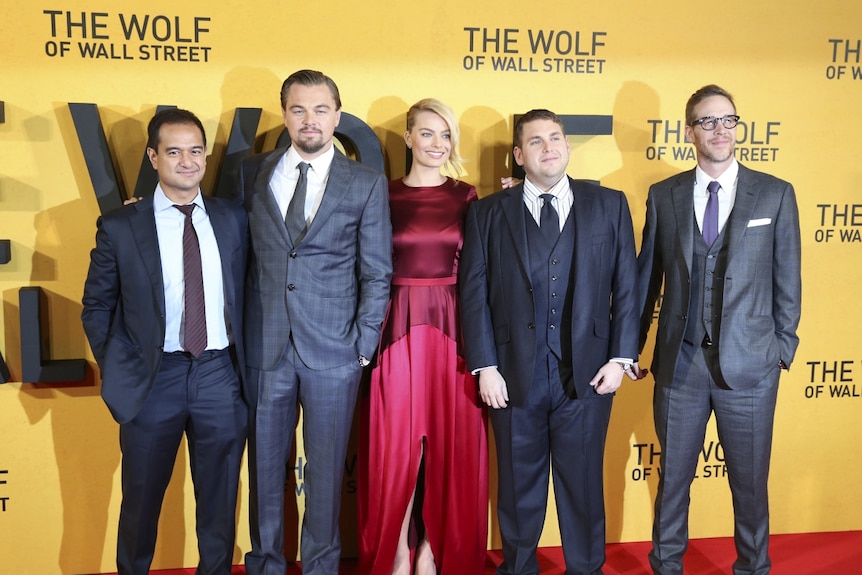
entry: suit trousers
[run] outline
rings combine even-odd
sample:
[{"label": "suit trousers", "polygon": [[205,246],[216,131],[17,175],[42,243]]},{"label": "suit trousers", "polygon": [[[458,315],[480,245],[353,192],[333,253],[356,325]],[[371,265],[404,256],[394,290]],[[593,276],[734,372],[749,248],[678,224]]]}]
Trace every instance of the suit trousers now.
[{"label": "suit trousers", "polygon": [[504,409],[490,411],[496,443],[498,467],[498,520],[503,543],[503,562],[497,571],[498,575],[531,575],[540,573],[536,551],[543,527],[548,497],[549,465],[552,464],[555,496],[567,575],[600,573],[605,559],[605,524],[603,486],[603,455],[612,402],[611,396],[596,396],[584,399],[571,399],[565,395],[560,378],[557,358],[549,353],[544,357],[538,357],[530,390],[523,406],[510,406]]},{"label": "suit trousers", "polygon": [[240,381],[229,350],[205,351],[198,359],[182,353],[164,354],[153,388],[142,409],[133,420],[120,426],[120,442],[122,453],[122,502],[120,512],[117,563],[119,575],[147,575],[152,562],[162,501],[172,473],[183,433],[187,436],[191,472],[196,499],[196,528],[200,558],[197,574],[202,575],[230,575],[235,541],[236,502],[241,460],[246,438],[247,409],[241,395]]},{"label": "suit trousers", "polygon": [[290,341],[282,358],[273,370],[265,371],[249,368],[249,383],[258,390],[256,400],[250,402],[249,458],[251,551],[246,555],[245,564],[248,575],[285,575],[287,560],[284,555],[284,485],[292,448],[299,405],[303,415],[303,437],[306,462],[304,468],[305,513],[302,523],[300,552],[304,575],[337,575],[341,551],[339,520],[345,460],[362,369],[356,361],[330,369],[313,370],[304,365]]},{"label": "suit trousers", "polygon": [[707,359],[717,360],[717,354],[683,341],[672,382],[656,382],[654,397],[654,414],[656,431],[661,447],[661,473],[655,506],[652,549],[649,558],[654,573],[664,575],[682,575],[683,558],[688,542],[688,521],[691,483],[697,475],[698,460],[703,448],[706,427],[711,414],[715,414],[718,436],[723,449],[734,509],[734,537],[738,557],[732,568],[735,575],[750,574],[763,575],[769,573],[771,563],[768,555],[769,517],[767,486],[779,373],[778,366],[762,381],[749,389],[731,389],[717,385],[707,367]]}]

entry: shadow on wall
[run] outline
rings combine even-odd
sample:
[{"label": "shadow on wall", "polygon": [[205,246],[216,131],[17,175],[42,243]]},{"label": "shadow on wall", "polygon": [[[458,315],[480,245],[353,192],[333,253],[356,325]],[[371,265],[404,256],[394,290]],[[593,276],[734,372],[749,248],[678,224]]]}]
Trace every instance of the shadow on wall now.
[{"label": "shadow on wall", "polygon": [[[474,106],[465,110],[461,116],[461,138],[460,151],[462,156],[466,158],[465,167],[468,173],[466,180],[475,186],[480,197],[484,197],[501,189],[500,178],[511,176],[512,138],[513,127],[510,123],[511,118],[503,118],[496,109],[480,106]],[[494,141],[492,146],[487,144]]]},{"label": "shadow on wall", "polygon": [[[113,471],[118,468],[119,454],[116,427],[100,398],[95,369],[88,369],[85,381],[56,384],[22,384],[19,399],[32,427],[44,422],[51,426],[62,506],[63,530],[57,562],[61,574],[79,573],[83,564],[95,571],[99,570],[108,532],[108,513],[113,487]],[[52,359],[89,357],[89,350],[80,320],[82,308],[80,299],[87,267],[81,264],[87,257],[95,228],[95,198],[82,198],[37,212],[34,223],[36,234],[32,256],[29,285],[42,287],[46,294],[49,338]],[[58,107],[58,118],[64,134],[73,133],[67,109]],[[47,172],[53,169],[51,158],[37,156],[38,170]],[[10,357],[20,358],[20,341],[8,340]],[[67,149],[78,150],[78,143],[66,140]],[[78,186],[85,191],[91,186]]]},{"label": "shadow on wall", "polygon": [[[679,171],[662,160],[647,160],[646,149],[653,144],[651,127],[643,118],[662,118],[659,96],[654,89],[642,82],[626,82],[618,92],[613,109],[614,126],[613,133],[623,163],[619,169],[602,177],[601,185],[623,191],[626,195],[632,215],[636,245],[640,246],[640,238],[645,216],[645,204],[649,186]],[[615,399],[605,452],[605,482],[607,509],[607,541],[619,542],[623,529],[625,490],[633,481],[628,462],[638,444],[654,445],[658,450],[652,415],[653,378],[651,373],[645,380],[635,381],[624,378],[623,386]],[[654,337],[650,336],[640,360],[641,365],[648,368],[651,361]],[[658,475],[648,478],[650,497],[650,516],[658,484]],[[658,468],[657,457],[654,461],[644,460],[643,467]],[[643,456],[649,458],[649,446]]]}]

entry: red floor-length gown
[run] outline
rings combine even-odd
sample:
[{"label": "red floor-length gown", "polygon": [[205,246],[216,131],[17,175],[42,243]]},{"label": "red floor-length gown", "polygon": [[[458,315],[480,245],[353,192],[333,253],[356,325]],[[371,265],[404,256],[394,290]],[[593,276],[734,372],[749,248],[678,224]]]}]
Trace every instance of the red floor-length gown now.
[{"label": "red floor-length gown", "polygon": [[476,575],[483,572],[486,555],[488,499],[488,461],[485,411],[478,397],[475,379],[467,370],[461,349],[461,332],[456,282],[458,262],[463,241],[463,224],[469,202],[477,199],[475,187],[449,178],[443,185],[434,187],[408,187],[400,180],[391,182],[389,191],[393,233],[393,275],[390,305],[384,325],[379,356],[371,377],[370,396],[362,409],[361,472],[362,484],[358,486],[360,531],[359,538],[361,574],[390,575],[403,519],[424,458],[424,487],[421,514],[438,569],[444,575]]}]

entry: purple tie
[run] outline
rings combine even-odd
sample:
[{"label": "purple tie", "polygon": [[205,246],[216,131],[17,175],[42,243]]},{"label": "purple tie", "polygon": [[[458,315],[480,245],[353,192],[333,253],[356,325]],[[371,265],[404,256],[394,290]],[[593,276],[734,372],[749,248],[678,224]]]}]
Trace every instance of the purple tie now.
[{"label": "purple tie", "polygon": [[199,357],[206,347],[207,343],[206,313],[205,306],[201,257],[198,238],[192,222],[192,213],[196,204],[173,205],[185,215],[183,238],[184,296],[184,304],[182,344],[185,350],[195,357]]},{"label": "purple tie", "polygon": [[718,181],[713,181],[708,184],[707,189],[709,193],[709,197],[704,214],[703,227],[703,237],[707,246],[712,246],[718,234],[718,193],[720,186]]}]

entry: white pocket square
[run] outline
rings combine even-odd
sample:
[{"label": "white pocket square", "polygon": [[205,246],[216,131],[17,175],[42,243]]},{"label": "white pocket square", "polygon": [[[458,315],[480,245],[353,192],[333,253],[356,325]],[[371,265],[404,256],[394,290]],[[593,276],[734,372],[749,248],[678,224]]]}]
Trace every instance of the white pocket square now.
[{"label": "white pocket square", "polygon": [[760,218],[758,219],[753,219],[749,221],[747,226],[748,228],[761,226],[770,224],[772,220],[769,218]]}]

